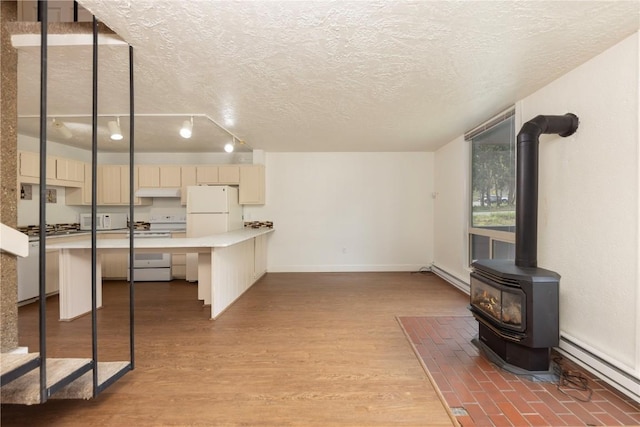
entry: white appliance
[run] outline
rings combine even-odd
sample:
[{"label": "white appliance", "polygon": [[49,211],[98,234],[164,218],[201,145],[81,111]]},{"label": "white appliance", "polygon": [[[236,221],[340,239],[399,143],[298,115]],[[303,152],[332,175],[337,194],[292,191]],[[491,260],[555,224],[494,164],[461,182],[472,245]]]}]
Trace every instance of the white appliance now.
[{"label": "white appliance", "polygon": [[[134,251],[133,270],[134,280],[138,282],[145,281],[168,281],[172,280],[171,262],[171,253],[147,253]],[[186,216],[183,214],[151,213],[149,218],[150,230],[134,230],[134,238],[171,238],[171,231],[184,231],[186,226]],[[127,279],[129,280],[129,270],[128,268]]]},{"label": "white appliance", "polygon": [[[229,186],[188,186],[187,191],[187,200],[186,237],[199,237],[227,232],[243,228],[243,209],[238,200],[238,188]],[[197,281],[197,254],[187,254],[186,261],[186,281]]]},{"label": "white appliance", "polygon": [[[127,227],[127,213],[96,213],[96,230],[106,230],[123,229]],[[80,230],[90,230],[92,225],[91,222],[91,214],[80,214]]]}]

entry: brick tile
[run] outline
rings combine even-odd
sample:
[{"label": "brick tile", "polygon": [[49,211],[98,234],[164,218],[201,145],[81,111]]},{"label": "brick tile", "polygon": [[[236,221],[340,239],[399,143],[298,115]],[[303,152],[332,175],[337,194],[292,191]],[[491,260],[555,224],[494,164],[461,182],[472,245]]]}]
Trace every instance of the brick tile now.
[{"label": "brick tile", "polygon": [[598,405],[607,413],[625,425],[634,425],[640,424],[640,417],[636,416],[636,417],[626,413],[616,406],[609,402],[598,402]]},{"label": "brick tile", "polygon": [[488,395],[483,393],[474,394],[477,402],[486,414],[491,415],[497,414],[501,414],[502,410],[498,406],[496,400],[492,397]]},{"label": "brick tile", "polygon": [[530,425],[536,427],[551,426],[551,424],[541,416],[538,414],[524,414],[523,416],[527,421]]},{"label": "brick tile", "polygon": [[529,388],[529,384],[519,381],[511,383],[513,388],[520,396],[524,401],[529,402],[541,402],[540,397],[536,394]]},{"label": "brick tile", "polygon": [[522,397],[518,392],[514,391],[503,391],[502,393],[518,410],[522,414],[531,414],[536,412],[533,409]]},{"label": "brick tile", "polygon": [[490,381],[489,377],[487,376],[485,372],[480,369],[477,365],[477,364],[473,366],[468,368],[467,371],[473,376],[475,380],[479,382]]},{"label": "brick tile", "polygon": [[621,423],[612,416],[606,413],[597,413],[599,414],[594,414],[594,417],[598,419],[599,423],[600,424],[606,426],[615,426],[622,425]]},{"label": "brick tile", "polygon": [[584,425],[597,425],[598,423],[597,419],[592,414],[587,411],[581,406],[579,402],[565,402],[564,404],[570,411],[570,413],[577,417]]},{"label": "brick tile", "polygon": [[461,426],[464,427],[475,427],[476,425],[470,416],[460,416],[456,417],[456,419]]},{"label": "brick tile", "polygon": [[499,372],[487,372],[486,374],[490,379],[501,391],[512,390],[513,390],[513,388],[511,384],[505,380],[505,376],[503,376],[503,374]]},{"label": "brick tile", "polygon": [[598,421],[593,420],[589,422],[587,422],[574,414],[561,414],[557,417],[561,418],[565,425],[572,426],[581,426],[585,425],[592,426],[599,425]]},{"label": "brick tile", "polygon": [[450,408],[453,407],[462,407],[463,405],[461,401],[458,397],[456,393],[453,391],[441,391],[442,394],[445,401]]},{"label": "brick tile", "polygon": [[[495,415],[490,415],[489,417],[494,426],[500,426],[498,427],[507,426],[514,426],[514,425],[505,415],[501,414],[497,414]],[[524,425],[528,426],[528,423]]]},{"label": "brick tile", "polygon": [[567,425],[556,413],[543,402],[534,402],[530,404],[537,414],[541,416],[552,426],[562,426]]},{"label": "brick tile", "polygon": [[431,372],[432,371],[429,372],[432,378],[435,382],[440,390],[441,391],[452,391],[452,389],[449,382],[444,374],[440,372]]},{"label": "brick tile", "polygon": [[484,389],[481,384],[477,382],[473,376],[465,370],[461,370],[458,372],[458,376],[462,382],[466,385],[469,390],[473,392],[476,391],[483,391]]},{"label": "brick tile", "polygon": [[558,414],[569,413],[568,409],[552,395],[546,391],[536,391],[534,392],[554,413]]},{"label": "brick tile", "polygon": [[476,402],[474,395],[470,392],[462,382],[455,382],[451,384],[453,390],[457,395],[460,400],[463,404],[474,403]]},{"label": "brick tile", "polygon": [[528,426],[528,422],[526,420],[519,411],[512,403],[508,402],[499,402],[498,406],[513,425],[520,426]]},{"label": "brick tile", "polygon": [[476,426],[494,426],[490,419],[483,410],[478,404],[468,404],[463,406],[467,412]]}]

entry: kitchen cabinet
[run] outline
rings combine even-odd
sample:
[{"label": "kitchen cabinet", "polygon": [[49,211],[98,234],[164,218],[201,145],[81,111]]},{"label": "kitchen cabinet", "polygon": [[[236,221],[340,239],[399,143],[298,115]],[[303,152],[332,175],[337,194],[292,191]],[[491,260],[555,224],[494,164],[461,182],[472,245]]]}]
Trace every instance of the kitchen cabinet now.
[{"label": "kitchen cabinet", "polygon": [[212,166],[209,165],[205,166],[196,166],[196,181],[197,185],[210,184],[218,184],[218,166]]},{"label": "kitchen cabinet", "polygon": [[[110,253],[103,253],[101,256],[102,269],[101,270],[103,279],[122,280],[126,280],[128,267],[129,255],[129,251],[120,251],[122,252]],[[127,239],[127,233],[101,233],[99,235],[100,239]]]},{"label": "kitchen cabinet", "polygon": [[181,170],[180,166],[168,165],[161,166],[153,165],[141,165],[137,167],[138,183],[139,188],[177,188],[181,186]]},{"label": "kitchen cabinet", "polygon": [[82,187],[75,187],[77,188],[70,187],[66,189],[65,199],[66,205],[91,205],[92,201],[92,170],[91,165],[87,163],[83,163],[84,173],[84,178]]},{"label": "kitchen cabinet", "polygon": [[79,161],[71,159],[55,157],[55,178],[59,180],[71,181],[75,182],[84,183],[84,177],[85,173],[84,162]]},{"label": "kitchen cabinet", "polygon": [[159,167],[160,185],[161,188],[177,188],[181,187],[181,166],[164,165]]},{"label": "kitchen cabinet", "polygon": [[[97,190],[98,188],[97,201],[97,205],[128,205],[130,192],[129,189],[129,165],[102,165],[98,167],[98,175]],[[134,205],[148,205],[152,203],[152,198],[142,198],[134,197]],[[137,174],[134,174],[134,190],[138,188],[137,178]]]},{"label": "kitchen cabinet", "polygon": [[[38,184],[40,175],[40,156],[38,152],[19,151],[18,156],[18,181],[24,183],[31,183]],[[46,173],[47,175],[47,180],[56,180],[56,159],[47,155]]]},{"label": "kitchen cabinet", "polygon": [[239,203],[243,205],[252,204],[259,205],[265,203],[265,180],[264,165],[240,165]]},{"label": "kitchen cabinet", "polygon": [[196,174],[196,166],[181,166],[181,204],[186,206],[187,198],[187,186],[193,186],[197,185]]},{"label": "kitchen cabinet", "polygon": [[223,184],[238,185],[240,182],[240,165],[219,165],[218,168],[218,183]]},{"label": "kitchen cabinet", "polygon": [[[48,14],[48,22],[74,22],[74,1],[70,0],[50,0],[46,2]],[[17,7],[18,21],[37,22],[37,0],[22,0],[17,2],[18,8]],[[77,22],[91,22],[94,16],[86,9],[79,4],[77,8],[78,13],[77,18]]]},{"label": "kitchen cabinet", "polygon": [[267,267],[267,235],[263,234],[254,238],[254,265],[253,276],[256,280],[266,273]]},{"label": "kitchen cabinet", "polygon": [[[186,279],[186,253],[172,253],[171,258],[172,277],[178,279]],[[186,232],[172,232],[171,234],[172,238],[186,238]]]},{"label": "kitchen cabinet", "polygon": [[159,166],[141,165],[137,166],[138,184],[140,188],[156,188],[160,187],[160,171]]}]

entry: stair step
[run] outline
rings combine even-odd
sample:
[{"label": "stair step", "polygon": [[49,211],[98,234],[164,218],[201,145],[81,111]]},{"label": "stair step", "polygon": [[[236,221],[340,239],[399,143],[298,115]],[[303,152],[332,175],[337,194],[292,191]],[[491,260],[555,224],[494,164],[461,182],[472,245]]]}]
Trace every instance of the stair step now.
[{"label": "stair step", "polygon": [[[42,403],[40,393],[40,369],[30,371],[26,374],[3,386],[0,392],[0,403],[22,404],[29,405]],[[46,359],[47,384],[47,388],[53,387],[66,380],[76,372],[81,369],[92,363],[91,359],[69,358],[63,359]]]},{"label": "stair step", "polygon": [[39,366],[39,353],[1,353],[0,358],[1,378],[0,385],[4,385],[27,373],[31,370]]},{"label": "stair step", "polygon": [[[9,383],[0,389],[0,402],[3,403],[32,405],[41,403],[40,392],[40,370],[36,369]],[[47,359],[46,365],[47,369],[47,387],[50,388],[62,382],[79,370],[91,364],[91,359]],[[50,399],[93,399],[93,370],[91,369],[50,395]],[[98,389],[104,389],[131,369],[130,361],[116,361],[114,362],[101,362],[97,363],[98,375]]]},{"label": "stair step", "polygon": [[[64,387],[50,397],[53,399],[91,399],[93,396],[93,371],[89,371],[75,381]],[[98,362],[98,387],[105,386],[109,380],[116,380],[125,373],[130,370],[130,361],[117,361],[115,362]]]}]

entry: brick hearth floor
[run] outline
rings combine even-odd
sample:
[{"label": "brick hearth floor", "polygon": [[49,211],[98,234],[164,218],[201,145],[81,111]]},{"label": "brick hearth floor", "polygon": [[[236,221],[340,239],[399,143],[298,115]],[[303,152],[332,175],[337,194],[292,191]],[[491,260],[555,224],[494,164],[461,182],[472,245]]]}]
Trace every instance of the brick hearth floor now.
[{"label": "brick hearth floor", "polygon": [[557,382],[535,382],[523,377],[507,372],[488,361],[471,341],[477,334],[478,325],[474,317],[402,317],[398,318],[416,352],[444,400],[461,426],[603,426],[640,425],[640,405],[612,388],[607,384],[564,357],[559,363],[565,372],[582,376],[587,379],[588,391],[579,391],[575,387],[559,386]]}]

